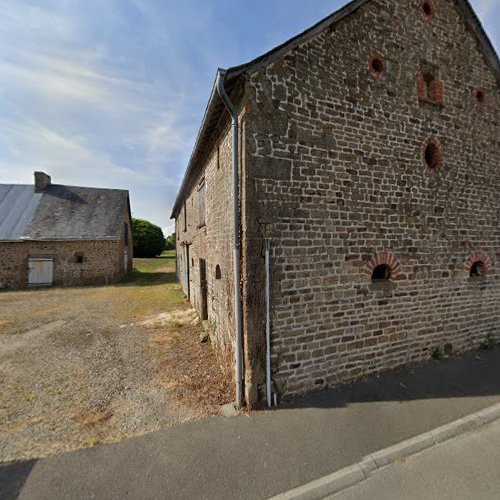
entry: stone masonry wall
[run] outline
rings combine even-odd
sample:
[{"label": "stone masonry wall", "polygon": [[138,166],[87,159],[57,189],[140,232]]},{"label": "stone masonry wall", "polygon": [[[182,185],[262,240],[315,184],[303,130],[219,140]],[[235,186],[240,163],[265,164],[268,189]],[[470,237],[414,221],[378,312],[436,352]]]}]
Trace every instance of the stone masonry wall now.
[{"label": "stone masonry wall", "polygon": [[[345,19],[251,77],[247,93],[245,206],[247,215],[244,230],[247,288],[246,305],[253,320],[248,324],[259,352],[263,353],[264,297],[263,231],[271,245],[272,294],[273,379],[283,397],[429,358],[434,347],[457,353],[477,346],[487,333],[500,333],[500,96],[498,84],[452,0],[434,0],[432,15],[425,15],[419,0],[373,0]],[[371,282],[371,272],[379,263],[386,263],[392,272],[391,282]],[[469,278],[470,264],[479,257],[486,262],[486,277]],[[424,154],[429,140],[436,145],[433,153]],[[433,73],[434,81],[425,88],[429,73]],[[253,360],[263,366],[263,355]]]},{"label": "stone masonry wall", "polygon": [[[0,243],[0,288],[26,288],[28,284],[28,262],[29,256],[39,256],[50,257],[54,259],[54,286],[75,286],[108,284],[120,281],[125,274],[123,251],[123,240],[120,241],[74,241],[62,242],[58,241],[46,242],[8,242]],[[77,263],[75,257],[77,253],[83,254],[83,263]]]},{"label": "stone masonry wall", "polygon": [[[100,285],[118,282],[133,269],[133,245],[129,212],[126,206],[123,216],[123,221],[120,240],[110,241],[103,240],[85,241],[50,241],[0,242],[0,289],[5,288],[11,289],[24,288],[28,287],[28,262],[30,256],[37,256],[50,257],[54,259],[54,286],[71,286]],[[83,255],[83,262],[79,264],[76,260],[76,255]],[[126,245],[125,226],[128,230],[128,243]]]},{"label": "stone masonry wall", "polygon": [[[206,260],[207,284],[208,320],[211,339],[222,358],[226,363],[231,363],[234,356],[234,330],[232,232],[232,168],[231,157],[232,135],[228,124],[230,115],[226,115],[226,127],[219,131],[220,136],[214,143],[212,151],[208,154],[197,178],[192,180],[191,188],[184,205],[176,220],[177,258],[177,273],[185,294],[189,295],[189,299],[200,315],[202,314],[202,302],[200,280],[200,259]],[[199,206],[199,185],[203,178],[205,182],[205,195],[206,203],[205,214],[206,224],[200,227]],[[189,246],[189,262],[186,262],[186,246]],[[184,229],[184,210],[186,210],[187,227]],[[189,273],[185,266],[189,265]]]}]

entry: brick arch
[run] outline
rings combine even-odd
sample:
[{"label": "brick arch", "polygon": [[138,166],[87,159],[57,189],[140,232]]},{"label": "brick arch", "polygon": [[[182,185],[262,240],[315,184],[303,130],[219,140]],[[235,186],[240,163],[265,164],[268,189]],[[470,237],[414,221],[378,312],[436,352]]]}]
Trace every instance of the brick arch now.
[{"label": "brick arch", "polygon": [[422,0],[420,4],[420,8],[421,10],[422,16],[425,20],[430,21],[434,20],[434,19],[436,15],[436,7],[434,1],[430,0]]},{"label": "brick arch", "polygon": [[470,272],[472,267],[476,262],[480,262],[484,265],[484,269],[486,273],[490,272],[492,270],[493,266],[491,259],[484,252],[480,251],[474,251],[468,258],[465,263],[465,271]]},{"label": "brick arch", "polygon": [[369,71],[371,75],[377,78],[381,78],[385,74],[386,70],[386,63],[384,57],[377,53],[375,53],[370,56],[368,61]]},{"label": "brick arch", "polygon": [[391,253],[387,252],[383,252],[378,254],[371,258],[365,269],[366,274],[371,277],[374,269],[380,265],[387,265],[391,271],[391,277],[396,278],[400,274],[401,270],[401,266],[398,260]]},{"label": "brick arch", "polygon": [[[443,166],[443,154],[441,145],[439,141],[435,138],[430,138],[422,144],[421,154],[425,169],[429,174],[435,174],[441,170]],[[428,148],[432,148],[431,152],[433,157],[431,158],[432,164],[429,163],[429,159],[427,157]]]}]

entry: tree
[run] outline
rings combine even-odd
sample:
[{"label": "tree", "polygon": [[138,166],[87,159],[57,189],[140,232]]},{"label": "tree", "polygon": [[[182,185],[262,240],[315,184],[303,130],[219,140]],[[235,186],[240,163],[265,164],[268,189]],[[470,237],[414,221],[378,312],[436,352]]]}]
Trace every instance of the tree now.
[{"label": "tree", "polygon": [[166,238],[166,250],[175,250],[176,246],[176,237],[175,233],[172,233],[171,235]]},{"label": "tree", "polygon": [[162,229],[148,221],[134,218],[132,220],[133,245],[134,249],[134,257],[154,257],[160,255],[165,249],[165,240]]}]

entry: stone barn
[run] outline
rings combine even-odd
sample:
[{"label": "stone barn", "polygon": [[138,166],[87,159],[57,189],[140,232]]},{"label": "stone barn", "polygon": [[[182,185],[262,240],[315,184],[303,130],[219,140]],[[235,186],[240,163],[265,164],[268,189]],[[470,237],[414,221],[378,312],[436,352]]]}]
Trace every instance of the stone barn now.
[{"label": "stone barn", "polygon": [[236,364],[236,386],[250,407],[269,392],[286,397],[430,358],[434,350],[450,355],[477,347],[486,336],[500,333],[500,66],[499,59],[467,0],[355,0],[308,30],[248,64],[219,71],[172,215],[176,221],[178,273],[185,292],[209,326],[214,345]]},{"label": "stone barn", "polygon": [[128,191],[122,190],[67,186],[52,184],[50,176],[42,172],[35,172],[35,185],[20,185],[0,184],[0,288],[21,288],[52,285],[71,286],[108,284],[120,281],[132,268],[132,244],[130,207]]}]

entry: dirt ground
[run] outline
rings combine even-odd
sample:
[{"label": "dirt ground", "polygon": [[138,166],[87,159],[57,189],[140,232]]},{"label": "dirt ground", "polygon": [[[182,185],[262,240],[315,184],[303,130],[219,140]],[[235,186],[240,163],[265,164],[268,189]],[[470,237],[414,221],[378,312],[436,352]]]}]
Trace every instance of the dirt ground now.
[{"label": "dirt ground", "polygon": [[38,457],[65,450],[111,442],[217,412],[220,405],[232,400],[230,373],[222,367],[209,343],[200,344],[199,337],[203,329],[195,313],[184,298],[175,277],[175,259],[172,253],[156,259],[135,259],[134,272],[123,284],[103,287],[59,288],[0,293],[0,461]]}]

